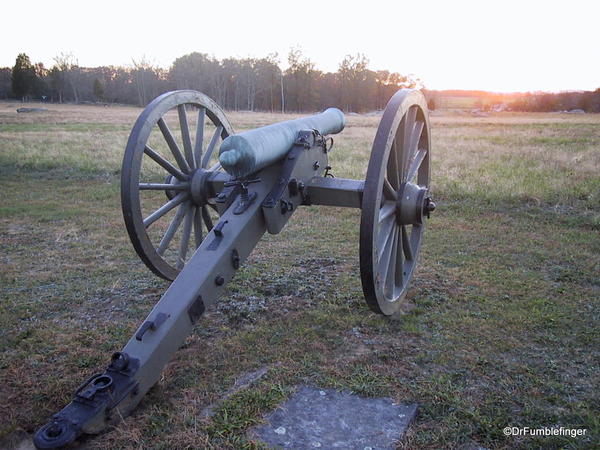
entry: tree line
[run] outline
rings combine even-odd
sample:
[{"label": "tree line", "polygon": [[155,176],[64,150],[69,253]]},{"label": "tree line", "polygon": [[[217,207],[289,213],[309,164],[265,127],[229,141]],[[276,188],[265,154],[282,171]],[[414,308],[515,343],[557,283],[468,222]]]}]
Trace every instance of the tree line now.
[{"label": "tree line", "polygon": [[550,112],[580,110],[590,113],[600,113],[600,88],[593,91],[568,91],[555,93],[543,92],[509,93],[498,93],[474,90],[446,90],[442,91],[432,90],[423,90],[428,101],[428,106],[430,110],[441,108],[460,108],[453,99],[467,99],[466,105],[461,106],[465,109],[473,108],[485,111],[502,111],[506,110],[524,112]]},{"label": "tree line", "polygon": [[[143,106],[160,94],[175,89],[194,89],[205,93],[229,110],[304,112],[321,110],[327,107],[336,106],[348,112],[363,112],[383,109],[390,97],[401,87],[424,87],[421,81],[416,78],[385,70],[373,70],[369,68],[369,60],[363,55],[348,55],[341,61],[336,72],[323,72],[298,49],[292,49],[287,57],[288,69],[282,70],[276,53],[262,58],[227,58],[220,60],[203,53],[195,52],[177,58],[169,69],[160,68],[144,59],[134,61],[128,66],[81,67],[73,54],[61,54],[55,57],[51,68],[47,68],[41,63],[32,63],[25,53],[18,54],[14,67],[0,68],[0,99],[40,100],[50,102],[91,102],[129,104]],[[580,109],[586,112],[600,112],[600,88],[593,91],[583,91],[552,93],[525,93],[503,94],[475,91],[424,91],[431,110],[439,106],[439,98],[456,95],[478,97],[477,105],[483,109],[490,109],[500,105],[514,111],[546,112]]]},{"label": "tree line", "polygon": [[590,113],[600,113],[600,87],[594,91],[567,92],[555,93],[527,93],[519,96],[508,104],[509,108],[514,111],[535,112],[567,111],[580,110]]},{"label": "tree line", "polygon": [[362,112],[382,109],[393,94],[402,87],[421,87],[421,82],[416,78],[385,70],[370,70],[368,60],[363,54],[345,56],[336,72],[323,72],[298,49],[292,49],[287,57],[288,69],[282,70],[276,53],[262,58],[226,58],[221,60],[203,53],[195,52],[177,58],[168,70],[144,60],[133,61],[131,66],[81,67],[73,54],[61,54],[55,57],[53,67],[47,68],[41,63],[34,64],[25,53],[18,54],[13,68],[0,68],[0,98],[17,98],[25,101],[36,100],[51,102],[93,102],[144,105],[160,94],[175,89],[194,89],[205,93],[226,109],[235,110],[300,112],[321,110],[331,106],[337,106],[347,111]]}]

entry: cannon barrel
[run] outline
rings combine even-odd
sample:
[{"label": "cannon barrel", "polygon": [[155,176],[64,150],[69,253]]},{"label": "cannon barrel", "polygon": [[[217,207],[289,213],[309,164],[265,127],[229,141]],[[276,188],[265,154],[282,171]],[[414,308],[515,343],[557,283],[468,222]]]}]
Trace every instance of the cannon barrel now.
[{"label": "cannon barrel", "polygon": [[284,157],[296,141],[299,130],[315,130],[323,135],[340,133],[345,125],[345,119],[343,113],[338,108],[329,108],[323,112],[309,117],[278,123],[230,136],[225,139],[220,147],[219,158],[222,167],[230,174],[236,177],[244,177],[266,167]]}]

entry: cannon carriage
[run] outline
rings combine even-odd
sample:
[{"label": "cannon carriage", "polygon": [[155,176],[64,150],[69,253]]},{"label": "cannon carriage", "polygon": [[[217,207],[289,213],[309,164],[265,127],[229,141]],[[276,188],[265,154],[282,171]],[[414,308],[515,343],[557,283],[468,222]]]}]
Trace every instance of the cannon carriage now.
[{"label": "cannon carriage", "polygon": [[[76,390],[73,401],[36,432],[34,443],[39,448],[57,448],[72,442],[80,435],[98,433],[129,414],[159,378],[162,370],[189,334],[207,307],[214,303],[265,233],[278,234],[296,210],[304,204],[360,208],[360,273],[365,300],[372,311],[386,315],[398,313],[416,266],[427,219],[435,207],[430,195],[430,128],[426,103],[420,91],[402,89],[391,98],[382,116],[373,144],[365,180],[331,178],[328,158],[333,142],[331,135],[342,131],[345,124],[343,113],[334,108],[313,116],[275,124],[236,134],[222,109],[206,95],[193,91],[177,91],[163,94],[148,105],[136,121],[126,147],[122,168],[121,191],[122,207],[126,228],[136,252],[153,273],[172,282],[160,300],[122,350],[114,353],[106,370],[89,378]],[[177,117],[180,139],[176,138],[166,117]]]}]

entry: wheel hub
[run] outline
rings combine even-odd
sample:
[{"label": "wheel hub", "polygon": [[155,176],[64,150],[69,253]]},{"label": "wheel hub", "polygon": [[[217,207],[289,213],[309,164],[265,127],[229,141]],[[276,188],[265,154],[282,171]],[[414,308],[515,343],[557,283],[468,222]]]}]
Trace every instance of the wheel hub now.
[{"label": "wheel hub", "polygon": [[[201,168],[194,171],[190,177],[190,181],[186,183],[182,182],[172,175],[167,176],[165,180],[165,184],[170,184],[174,186],[185,185],[193,203],[197,206],[202,206],[207,204],[208,200],[208,185],[207,181],[211,172],[205,169]],[[171,190],[167,189],[165,192],[168,199],[171,200],[181,191],[174,189]]]},{"label": "wheel hub", "polygon": [[190,187],[190,193],[192,201],[195,205],[200,206],[206,205],[208,201],[208,180],[211,172],[202,168],[198,168],[200,169],[195,170],[191,176]]},{"label": "wheel hub", "polygon": [[428,193],[428,189],[409,182],[406,182],[401,184],[397,193],[396,212],[396,220],[398,225],[422,225],[424,216],[429,218],[431,212],[435,209],[435,205]]}]

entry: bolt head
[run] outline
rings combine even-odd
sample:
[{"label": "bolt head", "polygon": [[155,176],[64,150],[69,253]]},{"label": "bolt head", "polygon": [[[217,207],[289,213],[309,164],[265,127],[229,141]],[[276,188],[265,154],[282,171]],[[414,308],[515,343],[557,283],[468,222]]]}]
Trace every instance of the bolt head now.
[{"label": "bolt head", "polygon": [[431,201],[429,198],[426,206],[427,212],[432,212],[436,209],[436,205],[435,202]]},{"label": "bolt head", "polygon": [[434,211],[436,207],[436,204],[432,201],[430,197],[427,197],[425,203],[425,213],[427,218],[430,218],[430,213]]}]

